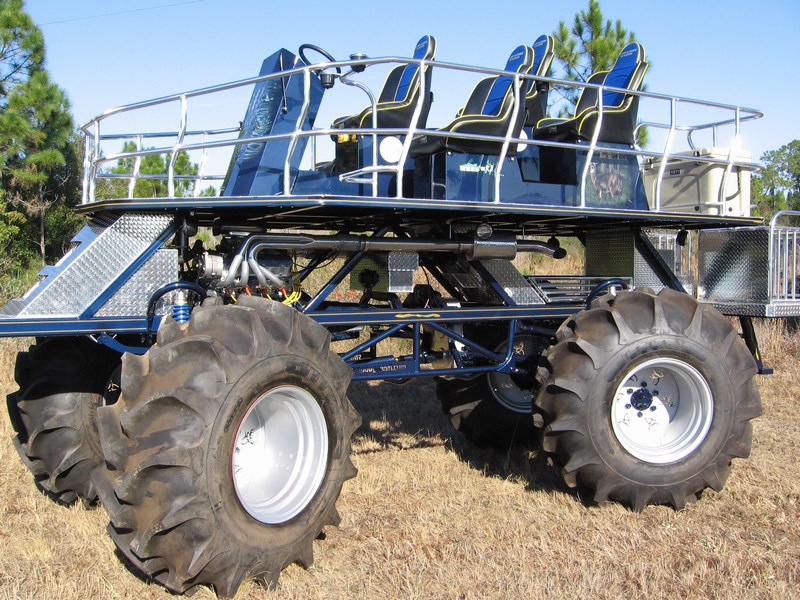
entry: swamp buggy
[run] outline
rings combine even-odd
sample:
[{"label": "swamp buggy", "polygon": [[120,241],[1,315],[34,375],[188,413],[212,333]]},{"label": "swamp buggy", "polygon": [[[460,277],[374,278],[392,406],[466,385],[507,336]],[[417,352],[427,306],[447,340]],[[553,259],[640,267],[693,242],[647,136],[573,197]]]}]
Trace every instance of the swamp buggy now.
[{"label": "swamp buggy", "polygon": [[[247,577],[272,586],[286,565],[312,563],[312,542],[326,526],[339,523],[335,504],[344,481],[355,476],[349,440],[361,420],[346,396],[349,381],[434,377],[442,408],[466,437],[480,444],[539,439],[570,485],[587,489],[596,502],[616,500],[638,511],[653,503],[681,508],[706,488],[722,490],[733,459],[750,454],[752,420],[762,411],[754,376],[764,372],[751,318],[800,316],[796,227],[791,213],[778,213],[770,223],[750,216],[750,174],[759,167],[737,145],[742,125],[762,115],[751,109],[641,91],[647,64],[641,44],[629,44],[612,68],[583,84],[573,117],[548,117],[548,92],[557,86],[577,85],[546,77],[554,46],[548,35],[514,49],[504,68],[490,69],[435,61],[436,39],[424,35],[410,58],[354,56],[340,61],[313,44],[276,52],[264,61],[258,77],[111,109],[84,126],[86,144],[83,212],[89,219],[59,263],[42,269],[37,285],[1,309],[0,335],[37,338],[16,360],[17,390],[7,400],[17,448],[40,488],[62,501],[99,501],[110,516],[109,531],[121,553],[144,574],[178,593],[209,584],[220,596],[232,596]],[[427,122],[436,81],[456,75],[478,81],[452,122],[434,127]],[[358,113],[323,120],[325,101],[345,92],[362,94]],[[242,122],[220,123],[219,98],[247,107]],[[165,173],[146,168],[153,156],[165,160]],[[128,133],[132,122],[152,124],[152,130]],[[651,140],[646,148],[637,142],[644,129]],[[382,88],[367,82],[377,72]]]}]

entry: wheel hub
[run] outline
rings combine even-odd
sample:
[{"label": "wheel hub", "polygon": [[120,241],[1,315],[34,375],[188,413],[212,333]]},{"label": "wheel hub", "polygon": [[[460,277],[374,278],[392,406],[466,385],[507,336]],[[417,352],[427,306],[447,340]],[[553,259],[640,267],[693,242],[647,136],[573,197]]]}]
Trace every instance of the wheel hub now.
[{"label": "wheel hub", "polygon": [[703,442],[710,428],[713,417],[713,397],[708,383],[702,374],[690,364],[675,358],[653,358],[625,372],[621,383],[616,389],[611,406],[611,420],[614,434],[625,450],[638,459],[652,464],[664,464],[684,459],[695,451]]},{"label": "wheel hub", "polygon": [[633,391],[630,398],[630,403],[632,407],[639,411],[642,411],[651,408],[653,400],[653,396],[651,392],[644,388],[640,388],[640,389]]},{"label": "wheel hub", "polygon": [[321,485],[327,468],[328,446],[328,434],[324,414],[314,397],[305,389],[294,386],[280,386],[261,395],[249,408],[238,428],[232,455],[232,476],[237,497],[245,510],[257,520],[267,524],[282,524],[300,513],[312,499]]},{"label": "wheel hub", "polygon": [[[514,354],[525,357],[517,360],[517,367],[527,368],[527,374],[512,374],[493,372],[489,374],[489,387],[493,396],[500,405],[516,413],[525,414],[531,413],[533,406],[533,397],[536,386],[535,373],[535,361],[544,349],[540,339],[530,335],[521,335],[516,337]],[[496,351],[500,353],[506,352],[507,347],[505,343]]]}]

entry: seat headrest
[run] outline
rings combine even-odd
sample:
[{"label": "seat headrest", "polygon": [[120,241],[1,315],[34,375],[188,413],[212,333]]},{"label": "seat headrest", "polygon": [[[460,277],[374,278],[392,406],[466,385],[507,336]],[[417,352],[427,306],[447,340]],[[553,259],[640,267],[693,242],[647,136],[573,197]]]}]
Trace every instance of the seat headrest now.
[{"label": "seat headrest", "polygon": [[[406,98],[418,72],[419,65],[415,64],[410,64],[405,66],[396,91],[394,101],[401,101]],[[425,35],[418,41],[413,54],[413,59],[418,60],[433,60],[435,57],[436,45],[436,41],[434,37],[430,35]]]},{"label": "seat headrest", "polygon": [[[621,51],[614,65],[605,77],[603,84],[612,87],[636,90],[641,85],[640,68],[645,61],[645,50],[638,42],[632,42]],[[624,100],[624,93],[604,90],[603,95],[603,105],[608,106],[617,106]]]},{"label": "seat headrest", "polygon": [[551,36],[544,34],[536,39],[532,46],[534,56],[531,71],[532,75],[545,76],[551,62],[554,54],[554,42]]},{"label": "seat headrest", "polygon": [[[481,114],[486,115],[498,115],[504,103],[506,96],[513,84],[513,78],[508,75],[501,75],[497,77],[487,95]],[[505,71],[525,74],[529,73],[533,62],[533,52],[530,48],[523,44],[514,49],[510,55],[505,66]]]},{"label": "seat headrest", "polygon": [[425,35],[418,41],[412,58],[420,60],[422,59],[433,60],[435,56],[436,45],[436,41],[434,37],[430,35]]},{"label": "seat headrest", "polygon": [[508,59],[504,69],[505,71],[518,72],[526,72],[530,70],[531,62],[531,50],[524,45],[520,45],[513,50]]}]

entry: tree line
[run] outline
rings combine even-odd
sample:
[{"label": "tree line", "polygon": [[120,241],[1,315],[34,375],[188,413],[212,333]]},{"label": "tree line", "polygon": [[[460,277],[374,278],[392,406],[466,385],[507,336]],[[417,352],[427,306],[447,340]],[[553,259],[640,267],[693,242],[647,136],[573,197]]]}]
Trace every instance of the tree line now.
[{"label": "tree line", "polygon": [[752,199],[756,206],[756,214],[769,219],[776,212],[782,210],[800,210],[800,140],[795,139],[777,149],[765,152],[761,157],[764,168],[753,178],[751,194]]},{"label": "tree line", "polygon": [[79,222],[72,209],[80,200],[80,143],[76,134],[68,100],[63,90],[51,80],[45,66],[45,45],[42,33],[23,8],[22,0],[0,0],[0,249],[0,267],[4,273],[10,269],[24,267],[33,262],[42,262],[61,253]]},{"label": "tree line", "polygon": [[[0,280],[56,260],[62,256],[84,219],[74,211],[81,198],[83,140],[75,125],[66,93],[51,79],[47,70],[44,36],[25,10],[23,0],[0,0]],[[609,68],[622,48],[635,39],[635,34],[626,30],[619,20],[613,22],[602,15],[599,0],[590,0],[587,9],[577,13],[570,25],[562,21],[553,33],[556,54],[552,75],[575,81],[586,81],[592,72]],[[760,158],[766,167],[753,178],[752,197],[757,213],[767,218],[781,209],[800,209],[800,140],[795,140],[778,149],[767,152]],[[127,180],[106,180],[98,192],[98,198],[127,196]],[[167,168],[166,156],[150,155],[142,160],[140,172],[144,174],[164,174]],[[155,179],[137,181],[134,196],[164,195],[165,182]],[[177,157],[176,172],[183,175],[197,174],[197,167],[185,155]],[[131,166],[123,160],[109,170],[113,173],[129,173]],[[565,88],[561,91],[567,107],[574,106],[577,99]],[[175,191],[179,194],[191,193],[185,181]]]},{"label": "tree line", "polygon": [[[61,257],[84,220],[75,210],[81,199],[84,140],[74,122],[66,93],[51,79],[46,67],[45,41],[42,32],[25,10],[23,0],[0,0],[0,282],[32,268],[36,269]],[[134,190],[136,196],[166,195],[166,181],[153,179],[138,181]],[[98,198],[127,197],[127,180],[106,180],[98,192]],[[141,174],[163,174],[167,172],[167,158],[162,155],[151,155],[142,159]],[[197,174],[197,166],[183,153],[177,157],[176,173],[182,175]],[[130,173],[132,164],[123,160],[108,170],[113,173]],[[175,191],[180,195],[190,193],[190,186],[182,180]],[[131,145],[122,151],[134,150]]]}]

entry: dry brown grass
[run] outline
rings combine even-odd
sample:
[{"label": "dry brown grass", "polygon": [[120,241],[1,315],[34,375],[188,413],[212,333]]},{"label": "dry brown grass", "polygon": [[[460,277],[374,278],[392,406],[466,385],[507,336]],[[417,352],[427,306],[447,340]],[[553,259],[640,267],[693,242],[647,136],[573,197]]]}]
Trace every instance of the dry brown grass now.
[{"label": "dry brown grass", "polygon": [[[774,324],[760,328],[764,355],[777,374],[759,379],[765,414],[754,422],[753,454],[748,461],[737,461],[723,493],[706,492],[701,500],[680,512],[655,506],[638,515],[618,505],[588,506],[561,483],[558,475],[535,451],[482,451],[463,445],[440,413],[431,382],[415,382],[405,386],[354,384],[350,394],[365,420],[354,441],[354,460],[361,473],[345,486],[339,502],[342,527],[328,530],[326,539],[315,543],[316,564],[308,571],[294,565],[283,573],[279,589],[271,593],[247,583],[236,598],[308,599],[351,598],[462,599],[535,597],[568,598],[794,598],[800,591],[800,408],[795,398],[800,372],[796,359],[800,336],[784,336]],[[104,530],[106,519],[103,510],[57,506],[39,493],[11,445],[11,428],[5,415],[0,423],[0,598],[172,598],[163,588],[140,581],[123,566]],[[0,368],[3,393],[12,389],[13,356],[23,341],[3,341]],[[214,598],[212,593],[204,588],[194,598]]]}]

